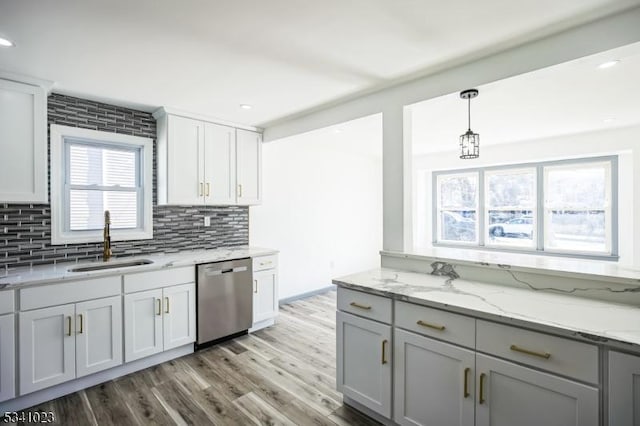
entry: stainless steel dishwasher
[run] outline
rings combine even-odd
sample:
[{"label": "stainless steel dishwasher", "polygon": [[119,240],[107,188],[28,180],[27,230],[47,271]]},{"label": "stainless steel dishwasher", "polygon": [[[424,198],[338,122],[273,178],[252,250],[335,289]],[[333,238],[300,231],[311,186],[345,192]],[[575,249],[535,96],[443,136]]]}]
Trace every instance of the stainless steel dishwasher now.
[{"label": "stainless steel dishwasher", "polygon": [[196,348],[203,347],[207,344],[228,336],[236,335],[247,331],[252,325],[253,296],[252,275],[252,263],[250,258],[237,260],[197,265],[197,335]]}]

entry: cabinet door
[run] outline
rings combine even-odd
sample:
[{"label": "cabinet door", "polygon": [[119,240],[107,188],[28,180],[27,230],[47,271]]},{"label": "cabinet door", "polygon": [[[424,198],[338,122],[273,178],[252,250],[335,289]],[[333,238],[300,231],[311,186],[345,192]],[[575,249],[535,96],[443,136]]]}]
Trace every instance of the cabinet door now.
[{"label": "cabinet door", "polygon": [[255,132],[238,129],[236,132],[237,168],[237,204],[244,205],[260,204],[262,196],[261,179],[261,152],[262,148],[261,135]]},{"label": "cabinet door", "polygon": [[476,395],[476,426],[541,426],[599,426],[599,397],[597,389],[556,376],[483,355],[476,354],[476,381],[478,388]]},{"label": "cabinet door", "polygon": [[640,357],[611,351],[609,355],[609,426],[640,426]]},{"label": "cabinet door", "polygon": [[204,153],[205,171],[204,175],[205,187],[205,203],[211,205],[228,205],[236,203],[236,153],[235,132],[235,128],[208,123],[204,123],[204,134],[205,138],[204,147]]},{"label": "cabinet door", "polygon": [[168,193],[167,200],[169,204],[178,205],[201,205],[204,201],[204,156],[203,149],[204,129],[201,121],[170,115],[168,119],[168,154],[167,158],[168,166]]},{"label": "cabinet door", "polygon": [[164,341],[164,350],[166,350],[184,345],[195,341],[196,333],[195,294],[195,283],[187,284],[169,287],[163,289]]},{"label": "cabinet door", "polygon": [[474,426],[474,382],[475,352],[402,330],[395,329],[394,340],[394,370],[395,384],[394,391],[395,421],[402,425]]},{"label": "cabinet door", "polygon": [[353,315],[338,311],[337,316],[337,389],[346,396],[387,418],[391,417],[391,356],[392,352],[391,341],[391,326],[360,318]]},{"label": "cabinet door", "polygon": [[71,304],[19,313],[19,324],[20,394],[22,395],[67,381],[75,378],[75,341],[74,326],[75,305]]},{"label": "cabinet door", "polygon": [[47,184],[48,175],[47,170],[46,99],[45,91],[40,87],[0,79],[0,154],[0,202],[33,203],[48,203]]},{"label": "cabinet door", "polygon": [[4,401],[15,397],[15,333],[14,314],[0,316],[0,401]]},{"label": "cabinet door", "polygon": [[254,285],[253,310],[253,322],[254,324],[264,320],[273,318],[277,316],[278,310],[277,281],[277,274],[275,269],[256,272],[253,273]]},{"label": "cabinet door", "polygon": [[80,377],[117,366],[122,364],[122,305],[121,295],[108,298],[100,299],[76,304],[76,367],[77,377]]},{"label": "cabinet door", "polygon": [[125,351],[125,362],[128,362],[161,352],[163,351],[162,318],[162,289],[153,290],[129,294],[124,295],[124,309],[125,313],[124,317]]}]

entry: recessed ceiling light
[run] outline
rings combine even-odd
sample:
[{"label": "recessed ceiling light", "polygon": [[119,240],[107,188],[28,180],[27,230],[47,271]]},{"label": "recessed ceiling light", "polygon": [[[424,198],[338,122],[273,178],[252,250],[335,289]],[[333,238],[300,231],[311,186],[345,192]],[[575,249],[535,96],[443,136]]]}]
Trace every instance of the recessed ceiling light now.
[{"label": "recessed ceiling light", "polygon": [[616,65],[621,61],[619,60],[613,60],[602,63],[598,67],[599,69],[603,69],[610,68]]},{"label": "recessed ceiling light", "polygon": [[240,108],[247,110],[248,110],[252,109],[252,105],[246,104],[240,104]]},{"label": "recessed ceiling light", "polygon": [[13,42],[7,39],[0,37],[0,47],[11,47],[15,46]]},{"label": "recessed ceiling light", "polygon": [[339,128],[335,128],[337,129],[334,129],[334,133],[338,134],[343,132],[343,130]]},{"label": "recessed ceiling light", "polygon": [[609,117],[611,118],[606,118],[602,121],[605,123],[611,123],[615,121],[615,118],[613,118]]}]

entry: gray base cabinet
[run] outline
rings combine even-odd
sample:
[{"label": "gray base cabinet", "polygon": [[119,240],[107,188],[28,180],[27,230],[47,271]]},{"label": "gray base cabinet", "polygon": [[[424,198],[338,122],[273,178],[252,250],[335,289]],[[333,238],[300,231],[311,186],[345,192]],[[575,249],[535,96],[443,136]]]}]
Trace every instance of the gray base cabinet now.
[{"label": "gray base cabinet", "polygon": [[609,426],[640,426],[640,357],[611,351],[609,355]]},{"label": "gray base cabinet", "polygon": [[538,371],[484,355],[476,354],[476,363],[478,390],[476,397],[476,426],[483,426],[599,426],[599,397],[597,389],[550,374]]},{"label": "gray base cabinet", "polygon": [[391,341],[391,326],[342,312],[337,312],[337,388],[346,396],[379,414],[388,418],[391,417]]},{"label": "gray base cabinet", "polygon": [[475,352],[401,330],[396,329],[394,334],[395,420],[399,425],[474,426],[474,380]]}]

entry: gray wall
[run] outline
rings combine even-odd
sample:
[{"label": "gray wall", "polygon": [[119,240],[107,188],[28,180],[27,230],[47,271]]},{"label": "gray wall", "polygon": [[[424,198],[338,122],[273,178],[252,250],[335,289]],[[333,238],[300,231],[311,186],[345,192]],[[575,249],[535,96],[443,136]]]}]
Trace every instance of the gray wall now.
[{"label": "gray wall", "polygon": [[[175,252],[183,250],[204,249],[248,244],[249,228],[249,208],[236,206],[210,207],[188,206],[172,207],[156,205],[156,161],[154,148],[153,199],[153,226],[154,238],[149,240],[113,242],[113,252],[116,257],[161,252]],[[51,210],[48,204],[0,204],[0,273],[15,267],[99,259],[102,253],[101,243],[51,245]],[[156,123],[151,114],[144,112],[57,94],[52,94],[48,99],[48,124],[58,124],[152,138],[156,140]],[[211,227],[203,228],[203,216],[211,216]]]}]

